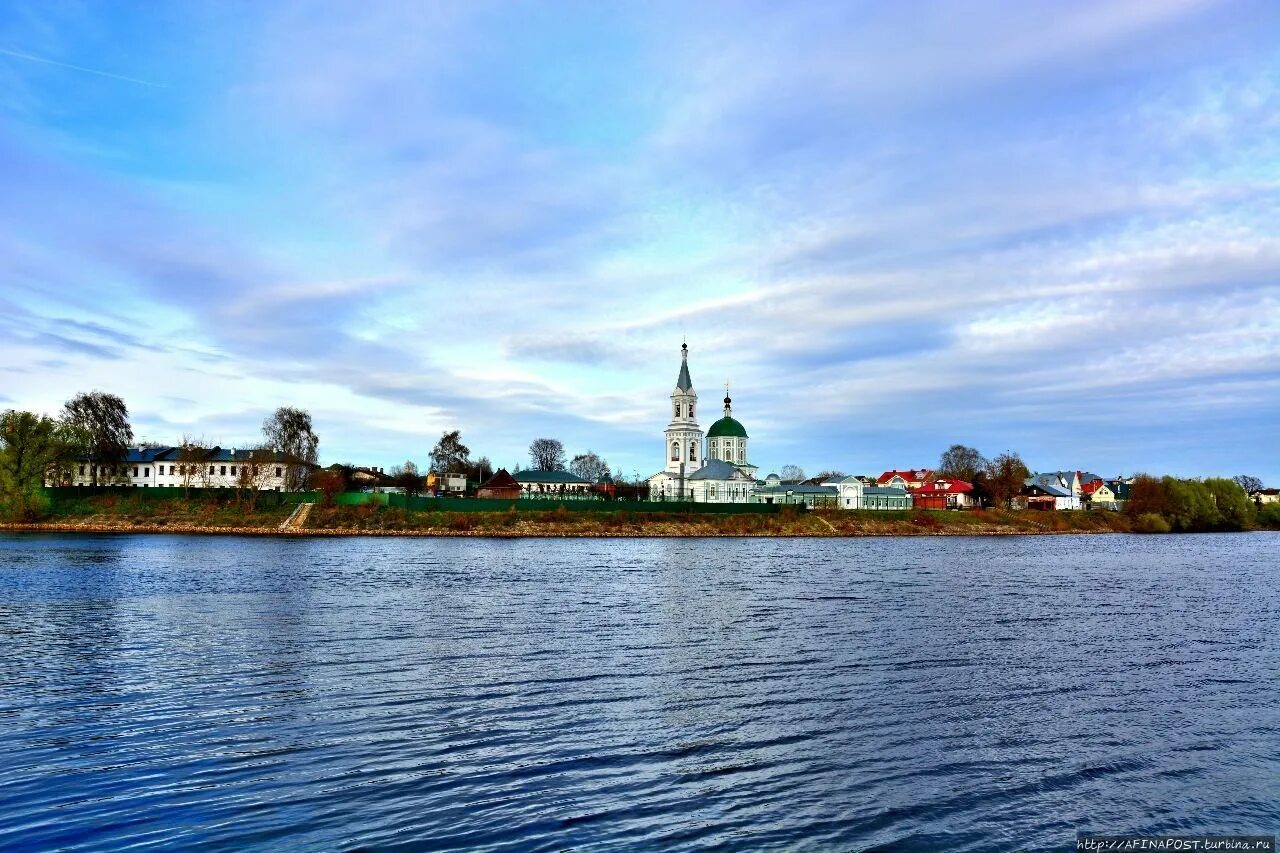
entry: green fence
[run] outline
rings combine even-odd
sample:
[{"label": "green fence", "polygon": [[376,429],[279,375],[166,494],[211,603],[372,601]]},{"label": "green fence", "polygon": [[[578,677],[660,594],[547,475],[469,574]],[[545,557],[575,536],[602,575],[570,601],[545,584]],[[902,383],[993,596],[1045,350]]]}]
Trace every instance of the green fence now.
[{"label": "green fence", "polygon": [[619,512],[660,513],[773,514],[782,508],[778,505],[754,504],[713,504],[671,501],[661,502],[634,501],[533,499],[496,499],[408,496],[400,494],[348,492],[335,496],[334,503],[340,506],[353,506],[374,503],[413,511],[480,512],[503,512],[514,509],[519,512],[540,512],[555,511],[561,507],[570,512],[614,513]]},{"label": "green fence", "polygon": [[[345,492],[334,496],[334,504],[340,506],[358,506],[372,503],[422,512],[505,512],[514,508],[519,512],[549,512],[563,507],[568,512],[594,512],[750,514],[775,514],[783,508],[781,504],[697,503],[684,501],[558,500],[553,498],[495,499],[409,496],[395,493]],[[108,494],[141,502],[151,502],[181,499],[228,502],[236,500],[236,490],[231,488],[134,487],[124,486],[75,486],[50,488],[45,490],[54,502],[86,498]],[[317,492],[283,492],[263,491],[258,493],[258,506],[276,506],[310,502],[321,503],[324,496]],[[803,506],[792,506],[796,510],[803,510]]]},{"label": "green fence", "polygon": [[[154,502],[187,499],[206,501],[229,502],[236,500],[237,490],[233,488],[207,488],[106,486],[76,486],[47,488],[43,490],[53,502],[67,501],[105,495],[111,495],[141,502]],[[288,505],[319,500],[319,492],[290,492],[258,491],[257,502],[258,506],[273,506]]]}]

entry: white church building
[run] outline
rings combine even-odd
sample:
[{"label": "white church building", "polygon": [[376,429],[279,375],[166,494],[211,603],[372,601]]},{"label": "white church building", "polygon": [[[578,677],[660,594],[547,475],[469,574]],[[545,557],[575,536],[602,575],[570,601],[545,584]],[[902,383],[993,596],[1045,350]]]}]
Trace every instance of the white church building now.
[{"label": "white church building", "polygon": [[697,420],[698,395],[693,387],[688,366],[688,345],[682,344],[680,369],[675,389],[671,395],[671,420],[664,432],[664,469],[649,478],[650,497],[654,500],[682,500],[700,502],[742,503],[754,501],[757,467],[748,461],[748,435],[743,425],[732,416],[731,401],[726,387],[723,416],[712,424],[704,434]]},{"label": "white church building", "polygon": [[783,484],[775,473],[761,481],[757,479],[758,467],[749,461],[747,431],[741,422],[734,418],[727,386],[723,404],[723,415],[710,426],[704,435],[697,419],[698,398],[689,373],[687,344],[682,344],[680,368],[675,388],[671,395],[671,420],[664,432],[664,468],[648,479],[650,500],[678,500],[705,503],[758,503],[803,504],[809,507],[824,506],[850,510],[867,509],[911,509],[911,497],[906,489],[869,487],[857,476],[839,476],[819,484]]}]

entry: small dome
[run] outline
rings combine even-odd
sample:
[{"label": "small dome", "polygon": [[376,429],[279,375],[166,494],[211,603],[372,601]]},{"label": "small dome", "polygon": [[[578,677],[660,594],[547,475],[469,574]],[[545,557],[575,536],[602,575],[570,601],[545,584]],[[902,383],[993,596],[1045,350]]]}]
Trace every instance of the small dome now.
[{"label": "small dome", "polygon": [[732,417],[726,416],[716,421],[711,425],[706,434],[708,438],[721,437],[733,437],[748,438],[747,432],[741,423]]},{"label": "small dome", "polygon": [[781,479],[777,474],[771,473],[766,477],[765,481],[767,485],[777,485],[781,484]]}]

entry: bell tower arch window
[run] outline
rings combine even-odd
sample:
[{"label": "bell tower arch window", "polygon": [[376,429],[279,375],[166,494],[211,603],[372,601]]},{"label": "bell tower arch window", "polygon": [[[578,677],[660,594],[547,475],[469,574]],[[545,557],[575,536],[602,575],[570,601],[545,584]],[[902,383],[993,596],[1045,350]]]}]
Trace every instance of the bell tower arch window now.
[{"label": "bell tower arch window", "polygon": [[697,461],[697,443],[691,443],[689,447],[689,461],[693,462]]},{"label": "bell tower arch window", "polygon": [[680,457],[680,448],[678,442],[673,442],[671,446],[671,461],[679,461]]}]

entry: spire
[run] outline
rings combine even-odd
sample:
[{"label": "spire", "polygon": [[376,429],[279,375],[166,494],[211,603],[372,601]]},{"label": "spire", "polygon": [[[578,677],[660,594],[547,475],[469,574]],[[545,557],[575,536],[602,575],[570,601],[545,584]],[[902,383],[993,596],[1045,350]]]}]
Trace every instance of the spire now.
[{"label": "spire", "polygon": [[682,391],[689,392],[692,388],[692,384],[687,364],[688,350],[687,343],[682,343],[681,351],[682,353],[682,362],[677,382],[677,388]]},{"label": "spire", "polygon": [[731,417],[731,399],[729,393],[729,382],[726,378],[725,385],[724,410],[724,417]]}]

